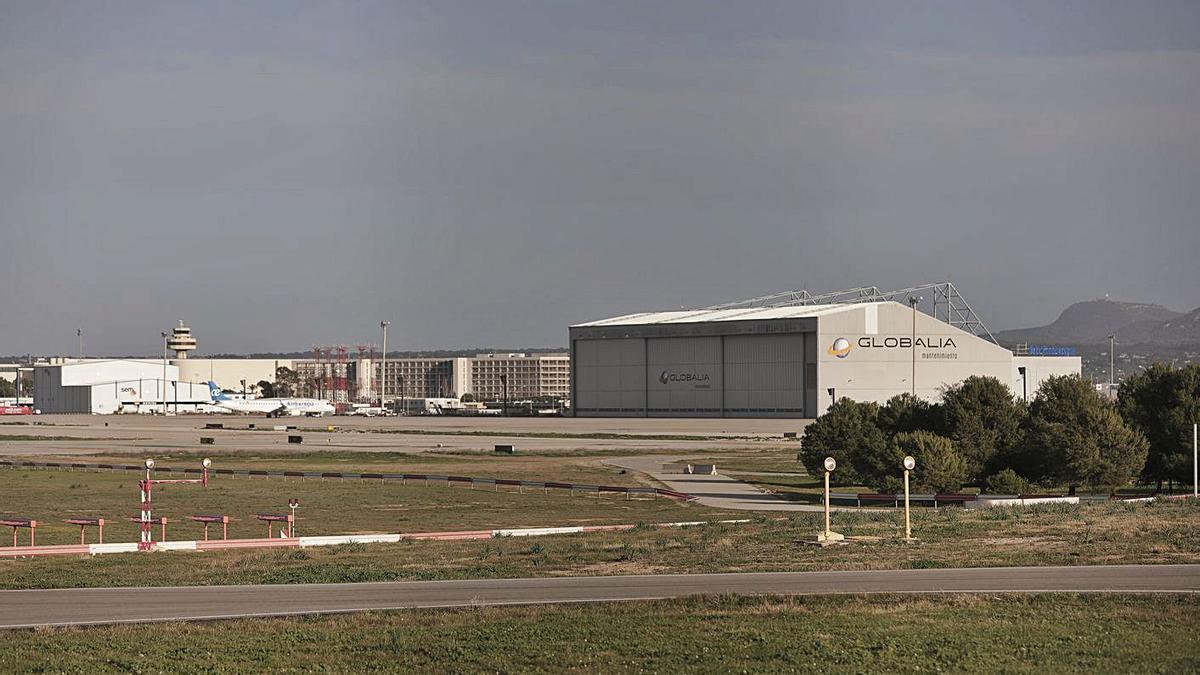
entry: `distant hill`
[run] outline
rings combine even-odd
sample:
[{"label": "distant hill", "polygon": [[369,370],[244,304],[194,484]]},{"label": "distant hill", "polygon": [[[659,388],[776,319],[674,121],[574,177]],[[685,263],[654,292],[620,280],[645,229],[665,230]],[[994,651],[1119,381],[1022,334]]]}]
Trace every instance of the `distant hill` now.
[{"label": "distant hill", "polygon": [[1200,307],[1186,315],[1155,304],[1120,302],[1108,300],[1094,300],[1072,304],[1051,324],[1045,326],[1004,331],[995,334],[997,340],[1006,345],[1021,343],[1062,345],[1087,345],[1106,343],[1109,335],[1115,334],[1120,344],[1175,345],[1200,344]]}]

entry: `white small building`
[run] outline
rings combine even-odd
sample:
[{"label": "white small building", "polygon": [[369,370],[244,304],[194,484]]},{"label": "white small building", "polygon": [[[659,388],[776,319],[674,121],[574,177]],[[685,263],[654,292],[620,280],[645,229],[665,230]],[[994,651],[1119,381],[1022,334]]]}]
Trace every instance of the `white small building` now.
[{"label": "white small building", "polygon": [[44,414],[65,413],[85,413],[98,414],[131,413],[193,412],[206,410],[211,399],[206,384],[179,382],[179,370],[176,366],[153,360],[92,360],[36,366],[34,370],[35,392],[33,405]]}]

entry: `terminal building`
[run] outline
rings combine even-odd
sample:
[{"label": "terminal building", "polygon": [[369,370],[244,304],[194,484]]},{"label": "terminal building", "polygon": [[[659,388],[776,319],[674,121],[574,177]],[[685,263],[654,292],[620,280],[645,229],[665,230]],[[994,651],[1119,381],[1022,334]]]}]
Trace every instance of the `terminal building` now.
[{"label": "terminal building", "polygon": [[[1018,356],[997,344],[951,282],[883,293],[873,286],[815,296],[800,290],[702,309],[631,314],[569,327],[573,410],[576,416],[696,417],[778,417],[811,418],[821,415],[838,397],[882,403],[905,391],[935,401],[943,388],[975,375],[994,377],[1007,384],[1017,397],[1032,398],[1041,382],[1053,375],[1081,373],[1079,356]],[[926,304],[917,293],[928,293],[932,300]],[[921,305],[932,306],[932,314],[920,310]]]}]

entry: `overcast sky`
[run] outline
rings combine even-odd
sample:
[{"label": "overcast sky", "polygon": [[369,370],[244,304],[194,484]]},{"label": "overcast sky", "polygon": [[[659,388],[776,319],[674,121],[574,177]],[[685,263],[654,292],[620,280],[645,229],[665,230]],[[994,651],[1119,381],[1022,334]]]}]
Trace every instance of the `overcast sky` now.
[{"label": "overcast sky", "polygon": [[565,345],[568,324],[636,311],[700,306],[792,288],[899,287],[952,278],[993,330],[1047,323],[1071,302],[1105,295],[1189,310],[1200,303],[1200,2],[731,2],[265,2],[26,2],[0,2],[0,304],[0,353],[72,353],[81,326],[91,354],[157,353],[160,332],[182,317],[196,330],[201,353],[299,350],[317,343],[379,342],[379,320],[391,319],[390,348]]}]

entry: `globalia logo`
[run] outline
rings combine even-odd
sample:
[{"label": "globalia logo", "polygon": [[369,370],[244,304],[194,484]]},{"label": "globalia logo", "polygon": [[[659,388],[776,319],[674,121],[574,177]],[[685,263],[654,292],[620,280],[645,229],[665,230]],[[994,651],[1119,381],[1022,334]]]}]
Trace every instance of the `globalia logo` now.
[{"label": "globalia logo", "polygon": [[665,370],[660,374],[659,379],[660,383],[664,384],[664,385],[668,383],[669,379],[669,372]]},{"label": "globalia logo", "polygon": [[850,342],[845,338],[839,336],[828,349],[827,353],[838,358],[845,358],[849,355],[851,348]]}]

